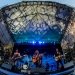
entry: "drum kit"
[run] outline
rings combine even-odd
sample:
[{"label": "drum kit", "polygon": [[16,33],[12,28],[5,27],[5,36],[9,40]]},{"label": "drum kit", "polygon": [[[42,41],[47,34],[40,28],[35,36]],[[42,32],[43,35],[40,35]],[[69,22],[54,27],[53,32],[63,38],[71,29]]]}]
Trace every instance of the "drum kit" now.
[{"label": "drum kit", "polygon": [[18,62],[14,65],[20,68],[21,69],[27,70],[27,69],[31,68],[32,61],[30,60],[28,56],[23,56],[22,58],[15,62]]},{"label": "drum kit", "polygon": [[[36,67],[33,61],[33,60],[32,56],[23,56],[23,57],[15,62],[19,63],[14,65],[18,67],[21,69],[26,70],[31,69],[35,69]],[[49,68],[49,64],[46,64],[48,63],[43,60],[41,61],[46,63],[42,63],[42,66],[40,67],[46,68],[44,69]]]}]

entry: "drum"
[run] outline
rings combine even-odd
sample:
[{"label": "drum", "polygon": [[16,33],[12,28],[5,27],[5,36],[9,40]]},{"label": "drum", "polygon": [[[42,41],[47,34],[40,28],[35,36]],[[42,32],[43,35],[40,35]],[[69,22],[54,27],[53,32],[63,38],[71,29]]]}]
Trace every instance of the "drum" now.
[{"label": "drum", "polygon": [[25,64],[29,62],[29,60],[28,56],[22,56],[24,57],[20,60]]},{"label": "drum", "polygon": [[[29,65],[29,59],[28,56],[23,56],[20,60],[16,61],[17,63],[16,66],[20,68],[23,68],[23,65],[24,67],[26,66]],[[26,65],[24,66],[24,65]]]},{"label": "drum", "polygon": [[26,65],[23,65],[23,69],[26,70],[28,69],[28,65],[24,64]]}]

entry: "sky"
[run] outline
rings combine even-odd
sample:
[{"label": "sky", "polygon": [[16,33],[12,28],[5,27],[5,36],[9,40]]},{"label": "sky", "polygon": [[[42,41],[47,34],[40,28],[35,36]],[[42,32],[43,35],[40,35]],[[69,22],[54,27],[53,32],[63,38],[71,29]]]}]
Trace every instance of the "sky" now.
[{"label": "sky", "polygon": [[0,8],[10,5],[16,3],[23,1],[51,1],[60,3],[65,4],[70,6],[75,7],[75,0],[0,0]]}]

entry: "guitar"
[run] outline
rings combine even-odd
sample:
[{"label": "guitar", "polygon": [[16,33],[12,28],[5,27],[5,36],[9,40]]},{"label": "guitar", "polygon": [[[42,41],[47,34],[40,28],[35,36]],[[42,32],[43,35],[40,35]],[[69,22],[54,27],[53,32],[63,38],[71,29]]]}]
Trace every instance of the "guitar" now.
[{"label": "guitar", "polygon": [[59,56],[55,56],[55,60],[58,61],[58,60],[62,60],[63,56],[64,55],[57,55]]},{"label": "guitar", "polygon": [[14,61],[14,62],[21,59],[23,57],[19,56],[17,57],[12,58],[10,59]]},{"label": "guitar", "polygon": [[45,54],[47,53],[41,53],[43,54],[35,55],[32,57],[32,60],[35,64],[37,62],[41,62],[41,57]]},{"label": "guitar", "polygon": [[40,61],[40,57],[36,55],[37,56],[34,56],[32,57],[32,61],[35,63]]}]

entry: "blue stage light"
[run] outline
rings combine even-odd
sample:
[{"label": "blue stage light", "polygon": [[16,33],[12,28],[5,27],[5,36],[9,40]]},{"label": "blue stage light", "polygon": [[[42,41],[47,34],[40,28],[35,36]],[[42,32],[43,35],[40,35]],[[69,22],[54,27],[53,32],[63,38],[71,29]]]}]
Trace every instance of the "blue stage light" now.
[{"label": "blue stage light", "polygon": [[39,44],[42,44],[41,40],[40,42],[39,40]]},{"label": "blue stage light", "polygon": [[54,44],[55,46],[55,41]]},{"label": "blue stage light", "polygon": [[37,42],[34,41],[31,43],[35,44]]},{"label": "blue stage light", "polygon": [[43,42],[42,42],[43,44],[45,43]]}]

